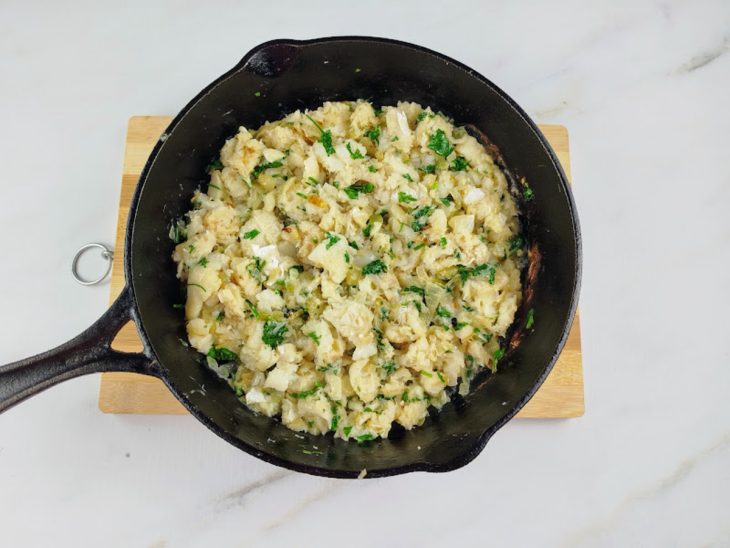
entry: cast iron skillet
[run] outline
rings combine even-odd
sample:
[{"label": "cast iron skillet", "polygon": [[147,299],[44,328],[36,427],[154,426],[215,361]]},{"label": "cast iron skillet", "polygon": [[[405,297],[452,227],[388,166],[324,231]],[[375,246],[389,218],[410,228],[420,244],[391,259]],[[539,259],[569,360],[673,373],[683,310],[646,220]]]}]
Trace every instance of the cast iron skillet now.
[{"label": "cast iron skillet", "polygon": [[[441,54],[411,44],[378,38],[338,37],[304,41],[274,40],[254,48],[230,71],[205,88],[177,115],[156,145],[144,169],[131,204],[125,244],[125,273],[128,284],[106,314],[78,337],[50,351],[0,368],[0,412],[60,381],[96,371],[130,371],[159,377],[193,415],[219,436],[248,453],[276,465],[316,475],[350,478],[367,469],[367,477],[382,477],[414,471],[442,472],[462,467],[476,457],[491,436],[524,406],[547,376],[563,346],[574,315],[580,279],[580,235],[574,204],[565,176],[551,148],[533,122],[504,92],[473,70]],[[523,326],[527,307],[534,308],[535,327],[529,334],[514,328],[509,337],[510,350],[500,363],[499,373],[481,377],[468,397],[454,400],[423,426],[408,432],[396,428],[389,439],[362,445],[290,431],[279,422],[250,412],[216,374],[201,364],[200,355],[180,343],[185,337],[183,316],[172,304],[181,302],[181,290],[170,255],[174,246],[168,237],[169,225],[189,209],[192,192],[207,180],[205,167],[239,126],[255,127],[298,109],[318,107],[323,101],[352,100],[362,98],[383,106],[406,100],[428,105],[485,134],[516,180],[525,177],[534,191],[535,199],[521,203],[530,259],[523,305],[515,322]],[[110,349],[111,339],[130,318],[135,322],[145,347],[143,353],[121,353]]]}]

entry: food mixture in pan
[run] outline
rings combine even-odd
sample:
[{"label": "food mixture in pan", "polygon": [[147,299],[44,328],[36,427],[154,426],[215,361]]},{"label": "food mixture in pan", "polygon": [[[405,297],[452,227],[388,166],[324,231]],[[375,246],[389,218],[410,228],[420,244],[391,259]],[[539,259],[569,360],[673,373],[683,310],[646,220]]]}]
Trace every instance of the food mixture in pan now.
[{"label": "food mixture in pan", "polygon": [[363,442],[388,435],[394,422],[410,429],[423,423],[430,407],[440,409],[455,390],[466,395],[471,379],[484,367],[495,371],[504,352],[499,342],[513,321],[521,296],[520,267],[525,252],[517,208],[504,175],[482,145],[443,115],[411,102],[378,108],[362,101],[326,103],[317,110],[294,113],[252,131],[243,127],[221,148],[220,157],[210,165],[208,190],[194,193],[192,210],[171,231],[178,276],[188,285],[185,311],[189,344],[205,355],[211,368],[231,371],[229,381],[241,401],[256,412],[277,417],[290,429]]}]

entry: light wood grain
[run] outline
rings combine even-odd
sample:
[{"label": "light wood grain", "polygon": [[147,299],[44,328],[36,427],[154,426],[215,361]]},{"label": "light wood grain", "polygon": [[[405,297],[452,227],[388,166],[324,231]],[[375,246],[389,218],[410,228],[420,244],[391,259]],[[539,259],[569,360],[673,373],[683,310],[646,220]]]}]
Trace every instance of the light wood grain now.
[{"label": "light wood grain", "polygon": [[[517,416],[521,418],[565,418],[582,416],[584,412],[584,396],[579,322],[577,316],[565,347],[553,370],[541,388]],[[114,300],[124,285],[122,253],[129,205],[139,176],[149,155],[157,140],[170,122],[171,116],[135,116],[129,119],[128,126],[115,248],[116,252],[112,273],[110,303]],[[106,413],[180,414],[187,412],[168,390],[163,383],[155,378],[128,373],[106,373],[102,375],[99,398],[99,408]],[[568,134],[565,127],[557,125],[542,125],[541,129],[553,147],[566,173],[570,177]],[[113,348],[124,351],[140,351],[142,347],[134,325],[130,322],[120,332],[113,342]]]}]

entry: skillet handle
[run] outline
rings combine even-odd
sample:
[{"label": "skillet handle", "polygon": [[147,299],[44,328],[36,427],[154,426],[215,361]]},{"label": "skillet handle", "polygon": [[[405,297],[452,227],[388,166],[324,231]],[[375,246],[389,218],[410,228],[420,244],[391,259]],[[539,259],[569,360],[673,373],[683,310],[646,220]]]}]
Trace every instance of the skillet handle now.
[{"label": "skillet handle", "polygon": [[130,286],[125,286],[120,295],[103,316],[75,338],[49,351],[12,363],[0,367],[0,413],[55,384],[79,376],[91,373],[107,371],[124,371],[159,376],[159,367],[156,361],[144,353],[127,353],[115,351],[111,347],[111,343],[118,332],[133,316],[133,301]]}]

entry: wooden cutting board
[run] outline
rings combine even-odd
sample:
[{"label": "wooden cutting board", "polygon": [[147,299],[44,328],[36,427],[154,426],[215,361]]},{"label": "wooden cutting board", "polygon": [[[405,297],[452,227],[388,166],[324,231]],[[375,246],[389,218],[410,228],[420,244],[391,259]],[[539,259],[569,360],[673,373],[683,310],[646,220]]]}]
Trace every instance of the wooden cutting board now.
[{"label": "wooden cutting board", "polygon": [[[584,395],[579,321],[577,315],[565,347],[550,375],[541,388],[517,416],[521,418],[564,418],[581,416],[584,412]],[[154,145],[171,120],[169,116],[132,116],[128,122],[114,260],[111,282],[110,303],[117,297],[124,284],[123,260],[124,236],[131,198],[143,167]],[[182,414],[187,412],[160,380],[151,377],[129,373],[102,373],[98,407],[105,413]],[[557,125],[540,126],[560,160],[566,173],[570,179],[568,135],[565,127]],[[142,346],[133,323],[129,322],[119,333],[112,345],[117,350],[131,352],[141,351]]]}]

